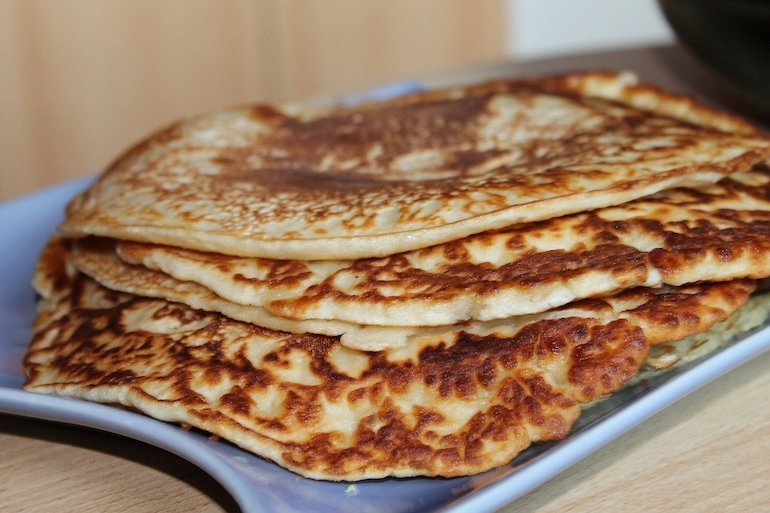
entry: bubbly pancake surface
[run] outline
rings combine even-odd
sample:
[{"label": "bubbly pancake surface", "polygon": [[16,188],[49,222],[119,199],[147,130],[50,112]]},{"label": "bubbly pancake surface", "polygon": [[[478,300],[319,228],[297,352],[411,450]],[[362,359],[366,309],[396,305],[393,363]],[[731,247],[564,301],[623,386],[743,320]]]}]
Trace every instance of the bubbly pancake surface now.
[{"label": "bubbly pancake surface", "polygon": [[[38,268],[36,286],[45,299],[26,360],[27,389],[132,407],[162,420],[182,422],[204,429],[306,476],[331,480],[421,475],[455,476],[482,471],[508,462],[532,442],[564,438],[580,413],[580,405],[614,392],[637,373],[648,352],[648,337],[668,340],[681,334],[671,329],[674,312],[682,311],[681,322],[700,314],[689,306],[696,293],[651,291],[617,300],[642,311],[662,298],[663,303],[647,309],[646,324],[614,316],[597,302],[596,315],[545,318],[483,335],[454,332],[425,337],[403,348],[367,353],[345,347],[334,337],[281,333],[162,300],[143,298],[106,289],[73,268],[66,245],[54,240],[45,251]],[[722,293],[737,309],[754,286],[749,282],[738,282],[732,293]]]},{"label": "bubbly pancake surface", "polygon": [[231,318],[275,330],[286,331],[298,334],[313,333],[334,336],[340,335],[340,343],[350,348],[371,351],[379,351],[407,346],[427,338],[443,336],[458,332],[476,335],[507,332],[512,334],[522,326],[541,320],[568,317],[588,317],[609,321],[623,318],[644,327],[648,343],[655,344],[667,340],[673,340],[700,332],[722,319],[744,303],[754,288],[753,280],[743,280],[659,289],[637,288],[625,290],[608,297],[578,301],[550,311],[485,321],[472,321],[454,325],[430,326],[392,326],[358,325],[341,321],[327,321],[315,319],[292,320],[276,316],[259,307],[249,307],[229,302],[196,283],[176,280],[167,275],[123,262],[114,253],[114,242],[104,239],[87,239],[73,242],[72,260],[75,267],[109,289],[183,303],[193,308],[222,313]]},{"label": "bubbly pancake surface", "polygon": [[754,172],[734,174],[716,184],[693,189],[674,189],[622,205],[481,234],[427,248],[376,259],[352,261],[293,261],[235,257],[142,243],[118,242],[118,253],[127,263],[138,264],[181,280],[197,282],[232,303],[255,306],[276,316],[296,320],[327,320],[358,324],[397,326],[445,325],[474,320],[489,320],[545,311],[582,298],[604,295],[628,288],[770,276],[770,170],[759,168]]},{"label": "bubbly pancake surface", "polygon": [[475,87],[433,92],[355,108],[314,112],[264,106],[218,113],[180,123],[144,141],[117,161],[91,188],[71,204],[61,233],[72,238],[92,234],[237,255],[292,259],[344,259],[386,255],[432,245],[488,230],[624,202],[676,186],[712,182],[727,174],[746,169],[770,155],[769,140],[740,121],[656,89],[631,85],[622,74],[583,74],[555,78],[501,82]]}]

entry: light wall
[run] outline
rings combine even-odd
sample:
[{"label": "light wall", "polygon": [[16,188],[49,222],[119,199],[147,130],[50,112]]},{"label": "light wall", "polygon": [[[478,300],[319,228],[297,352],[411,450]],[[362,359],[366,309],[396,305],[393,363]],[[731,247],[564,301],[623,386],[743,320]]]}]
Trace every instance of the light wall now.
[{"label": "light wall", "polygon": [[507,50],[511,57],[520,60],[527,60],[611,49],[666,44],[674,41],[673,33],[667,24],[655,0],[506,0],[508,27]]}]

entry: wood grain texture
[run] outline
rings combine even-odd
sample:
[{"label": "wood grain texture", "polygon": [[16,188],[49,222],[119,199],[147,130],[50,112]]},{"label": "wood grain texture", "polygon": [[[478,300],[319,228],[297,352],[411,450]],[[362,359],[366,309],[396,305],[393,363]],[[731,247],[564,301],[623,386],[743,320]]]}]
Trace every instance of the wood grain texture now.
[{"label": "wood grain texture", "polygon": [[356,91],[394,80],[433,74],[443,70],[485,60],[502,58],[504,42],[503,3],[498,1],[472,2],[453,0],[387,1],[327,0],[323,2],[305,2],[302,9],[286,8],[280,11],[283,57],[289,98],[301,98],[320,94],[329,95]]},{"label": "wood grain texture", "polygon": [[142,512],[178,511],[183,512],[202,512],[240,511],[234,501],[215,480],[193,465],[169,453],[126,438],[60,424],[41,422],[16,417],[0,416],[0,455],[4,462],[0,474],[0,511],[17,512],[25,511]]},{"label": "wood grain texture", "polygon": [[100,170],[120,152],[149,133],[185,116],[238,104],[260,101],[294,101],[323,94],[346,93],[416,74],[422,75],[468,63],[502,58],[504,54],[503,1],[467,2],[460,0],[333,0],[315,3],[301,0],[163,0],[3,0],[0,4],[0,84],[0,201],[53,183]]}]

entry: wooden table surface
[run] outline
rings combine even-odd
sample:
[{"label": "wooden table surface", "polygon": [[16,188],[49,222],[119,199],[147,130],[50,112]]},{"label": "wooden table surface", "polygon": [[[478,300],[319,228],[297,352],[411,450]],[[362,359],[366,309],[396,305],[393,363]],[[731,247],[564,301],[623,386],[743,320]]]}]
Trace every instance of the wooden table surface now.
[{"label": "wooden table surface", "polygon": [[[770,354],[764,354],[686,397],[503,510],[507,512],[566,512],[575,513],[603,511],[643,512],[662,511],[763,513],[770,510],[770,372]],[[193,465],[165,451],[129,439],[89,430],[0,414],[0,512],[193,512],[238,511],[237,505],[218,483]],[[472,74],[492,75],[586,68],[633,68],[647,79],[675,89],[712,93],[713,80],[676,48],[627,51],[526,64],[486,66],[437,79],[437,83],[462,79]]]}]

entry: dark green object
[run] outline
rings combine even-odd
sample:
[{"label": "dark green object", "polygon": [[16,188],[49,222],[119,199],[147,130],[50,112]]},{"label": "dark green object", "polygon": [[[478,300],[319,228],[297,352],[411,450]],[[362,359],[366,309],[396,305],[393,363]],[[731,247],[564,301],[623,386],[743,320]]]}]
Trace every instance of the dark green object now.
[{"label": "dark green object", "polygon": [[710,67],[730,84],[734,92],[753,107],[760,110],[766,116],[770,116],[770,0],[658,0],[665,16],[682,43],[688,47]]}]

